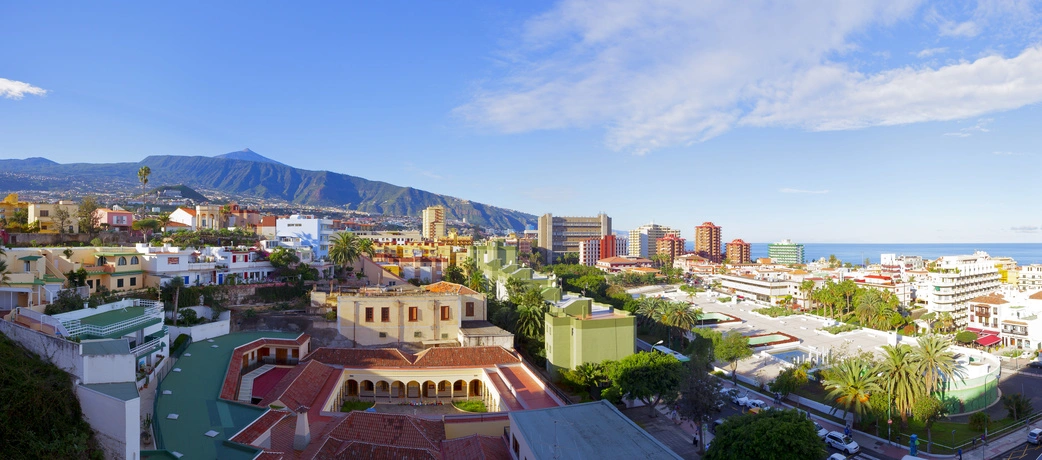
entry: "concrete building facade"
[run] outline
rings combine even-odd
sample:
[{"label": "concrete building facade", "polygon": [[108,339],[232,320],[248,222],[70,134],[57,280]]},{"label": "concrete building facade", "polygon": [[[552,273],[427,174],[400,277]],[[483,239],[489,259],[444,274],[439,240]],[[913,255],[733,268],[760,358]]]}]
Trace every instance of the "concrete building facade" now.
[{"label": "concrete building facade", "polygon": [[722,236],[721,227],[716,225],[711,222],[705,222],[701,225],[695,227],[695,242],[694,249],[696,254],[709,260],[718,263],[722,261]]},{"label": "concrete building facade", "polygon": [[804,245],[796,243],[789,239],[785,239],[776,243],[770,243],[768,246],[768,257],[772,259],[774,263],[783,264],[804,264]]},{"label": "concrete building facade", "polygon": [[743,264],[752,262],[751,255],[751,244],[741,239],[736,239],[726,244],[726,258],[733,264]]},{"label": "concrete building facade", "polygon": [[312,215],[292,215],[287,218],[279,218],[276,222],[276,239],[280,246],[288,247],[292,249],[309,248],[312,252],[316,260],[324,260],[328,258],[330,239],[334,233],[332,219],[318,218]]},{"label": "concrete building facade", "polygon": [[444,238],[446,235],[446,208],[439,205],[428,207],[422,211],[422,229],[421,227],[422,238],[430,240]]},{"label": "concrete building facade", "polygon": [[635,318],[627,312],[603,305],[595,304],[591,299],[568,294],[553,305],[545,315],[545,339],[547,363],[547,370],[557,377],[562,370],[573,369],[580,364],[588,362],[600,363],[605,360],[618,360],[634,353],[635,341]]},{"label": "concrete building facade", "polygon": [[666,226],[653,223],[650,223],[636,228],[629,232],[628,245],[628,255],[632,257],[637,257],[648,258],[657,252],[658,244],[658,240],[670,234],[680,238],[680,231]]},{"label": "concrete building facade", "polygon": [[547,262],[552,262],[555,255],[570,252],[578,253],[580,242],[612,234],[611,218],[602,213],[594,217],[556,217],[548,213],[540,217],[538,221],[538,233],[537,246],[545,253]]},{"label": "concrete building facade", "polygon": [[923,281],[924,287],[917,295],[921,298],[926,298],[928,310],[932,312],[949,312],[959,328],[967,324],[969,311],[968,305],[970,300],[996,290],[1000,285],[1000,273],[988,254],[979,250],[971,255],[945,256],[928,265],[928,278]]}]

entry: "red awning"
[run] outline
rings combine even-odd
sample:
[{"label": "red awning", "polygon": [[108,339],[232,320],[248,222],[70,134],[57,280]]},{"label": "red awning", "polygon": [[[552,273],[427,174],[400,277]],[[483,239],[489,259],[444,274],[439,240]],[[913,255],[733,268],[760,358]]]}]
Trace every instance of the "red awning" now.
[{"label": "red awning", "polygon": [[979,334],[982,332],[982,329],[972,327],[968,327],[964,330],[971,332]]},{"label": "red awning", "polygon": [[1000,342],[1002,340],[998,336],[992,335],[988,335],[980,337],[975,341],[982,346],[989,346],[994,345]]}]

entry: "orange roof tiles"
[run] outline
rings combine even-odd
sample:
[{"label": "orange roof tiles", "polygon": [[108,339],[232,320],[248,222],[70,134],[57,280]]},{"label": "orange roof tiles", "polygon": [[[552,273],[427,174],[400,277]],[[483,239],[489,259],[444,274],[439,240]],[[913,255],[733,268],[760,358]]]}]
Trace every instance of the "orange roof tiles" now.
[{"label": "orange roof tiles", "polygon": [[475,295],[479,293],[465,286],[459,284],[442,281],[441,282],[433,283],[425,287],[426,290],[433,293],[449,293],[456,294]]},{"label": "orange roof tiles", "polygon": [[187,213],[192,216],[196,216],[196,211],[195,209],[183,207],[179,207],[178,210],[181,210]]},{"label": "orange roof tiles", "polygon": [[304,361],[315,360],[326,364],[345,367],[405,367],[411,365],[411,359],[397,349],[362,349],[328,348],[323,347],[316,350],[304,358]]},{"label": "orange roof tiles", "polygon": [[286,416],[289,412],[273,410],[269,410],[260,417],[231,438],[230,441],[246,444],[251,444],[258,438],[268,431]]},{"label": "orange roof tiles", "polygon": [[1029,299],[1038,300],[1042,300],[1042,291],[1038,291],[1029,296]]},{"label": "orange roof tiles", "polygon": [[339,377],[339,370],[316,361],[308,361],[307,363],[297,366],[285,376],[273,390],[269,392],[261,402],[260,406],[267,406],[279,400],[286,408],[294,411],[303,406],[314,407],[329,379]]},{"label": "orange roof tiles", "polygon": [[231,400],[236,400],[236,395],[239,385],[242,372],[242,358],[244,354],[263,346],[272,345],[301,345],[310,340],[310,336],[306,334],[302,334],[296,339],[283,339],[265,338],[256,340],[238,347],[232,353],[220,395],[220,399]]},{"label": "orange roof tiles", "polygon": [[355,411],[351,413],[335,426],[330,433],[330,437],[338,440],[347,441],[398,448],[419,449],[430,452],[433,458],[438,458],[439,443],[446,439],[444,425],[441,421],[428,420],[400,414],[371,413]]},{"label": "orange roof tiles", "polygon": [[276,226],[277,220],[277,216],[262,216],[260,222],[259,226],[264,227],[272,227]]},{"label": "orange roof tiles", "polygon": [[987,294],[989,295],[979,296],[971,300],[971,302],[979,303],[983,303],[997,305],[1008,303],[1008,301],[1004,300],[1002,294]]},{"label": "orange roof tiles", "polygon": [[427,349],[415,355],[412,365],[416,367],[483,367],[509,363],[519,363],[521,359],[500,346],[488,346],[486,347],[450,347],[444,348],[436,347]]},{"label": "orange roof tiles", "polygon": [[511,457],[506,443],[502,437],[479,435],[475,434],[469,436],[447,440],[442,443],[442,451],[444,458],[451,459],[488,460],[510,459]]}]

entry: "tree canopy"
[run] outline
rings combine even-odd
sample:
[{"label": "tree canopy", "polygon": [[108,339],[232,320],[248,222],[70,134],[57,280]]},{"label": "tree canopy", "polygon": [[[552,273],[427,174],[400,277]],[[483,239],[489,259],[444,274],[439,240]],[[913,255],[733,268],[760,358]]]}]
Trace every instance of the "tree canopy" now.
[{"label": "tree canopy", "polygon": [[708,460],[800,460],[824,458],[827,453],[823,441],[818,437],[813,423],[795,410],[772,410],[730,417],[716,429],[716,436],[703,459]]},{"label": "tree canopy", "polygon": [[654,352],[641,352],[626,357],[620,360],[613,366],[608,367],[609,376],[618,392],[625,397],[642,401],[649,409],[652,416],[658,414],[654,407],[663,401],[671,401],[676,399],[687,371],[684,365],[673,356],[669,354]]},{"label": "tree canopy", "polygon": [[731,331],[723,335],[720,341],[714,348],[715,357],[720,360],[730,364],[733,379],[736,378],[735,372],[739,361],[752,356],[753,352],[749,344],[748,338],[737,332]]}]

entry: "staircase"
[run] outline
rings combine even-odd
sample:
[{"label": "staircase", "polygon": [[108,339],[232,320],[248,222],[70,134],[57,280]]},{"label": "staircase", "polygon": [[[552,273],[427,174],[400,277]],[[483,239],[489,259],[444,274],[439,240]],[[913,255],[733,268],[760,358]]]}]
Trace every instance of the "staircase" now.
[{"label": "staircase", "polygon": [[252,392],[254,379],[276,367],[273,365],[264,365],[244,375],[241,379],[237,400],[246,404],[252,404]]}]

